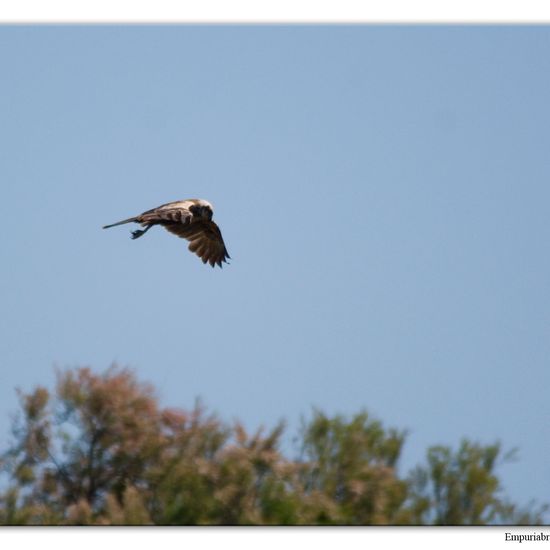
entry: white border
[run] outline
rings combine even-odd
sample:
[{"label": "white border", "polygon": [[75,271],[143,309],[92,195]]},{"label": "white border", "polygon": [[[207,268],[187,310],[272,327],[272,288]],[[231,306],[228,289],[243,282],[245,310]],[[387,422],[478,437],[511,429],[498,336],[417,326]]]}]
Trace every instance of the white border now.
[{"label": "white border", "polygon": [[421,23],[540,23],[550,22],[550,2],[546,0],[332,0],[119,0],[12,0],[0,3],[0,22],[7,23],[232,23]]},{"label": "white border", "polygon": [[[343,548],[347,550],[364,550],[368,548],[420,548],[428,550],[455,549],[462,550],[468,546],[489,550],[506,547],[517,548],[517,542],[506,542],[506,533],[529,535],[543,533],[550,537],[550,528],[546,527],[417,527],[383,527],[317,528],[229,527],[153,528],[65,527],[55,528],[0,528],[0,542],[4,548],[16,548],[29,545],[37,546],[45,550],[95,550],[99,547],[109,548],[120,545],[139,550],[158,546],[168,550],[186,548],[212,548],[228,550],[268,550],[316,548],[324,549]],[[524,542],[531,548],[547,547],[548,542]]]},{"label": "white border", "polygon": [[[495,23],[506,24],[550,22],[550,2],[546,0],[467,0],[386,0],[375,2],[363,0],[198,0],[191,2],[183,0],[85,0],[14,0],[0,4],[0,23],[15,24],[129,23],[134,24],[214,23],[227,24],[242,23],[246,24],[303,23],[309,24],[360,23]],[[114,542],[139,549],[161,544],[165,549],[180,548],[182,542],[198,547],[246,550],[314,547],[323,549],[344,546],[350,550],[363,550],[368,547],[409,547],[461,549],[470,544],[490,550],[506,546],[505,533],[549,533],[548,526],[524,528],[513,527],[455,528],[293,528],[289,529],[257,528],[242,529],[220,528],[207,529],[195,528],[114,528],[0,528],[0,542],[4,548],[20,547],[23,541],[45,549],[97,549],[98,545],[110,545]]]}]

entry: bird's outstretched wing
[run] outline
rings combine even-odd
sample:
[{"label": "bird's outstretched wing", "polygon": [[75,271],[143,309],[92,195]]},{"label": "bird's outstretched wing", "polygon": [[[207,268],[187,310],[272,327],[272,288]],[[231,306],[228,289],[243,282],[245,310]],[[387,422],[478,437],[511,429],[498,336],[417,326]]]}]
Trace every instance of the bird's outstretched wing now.
[{"label": "bird's outstretched wing", "polygon": [[137,217],[137,221],[143,225],[152,224],[162,224],[165,222],[172,223],[187,224],[191,222],[193,216],[189,209],[181,206],[182,202],[178,201],[179,202],[169,203],[143,213]]},{"label": "bird's outstretched wing", "polygon": [[160,222],[160,224],[170,232],[180,237],[190,241],[189,250],[197,255],[205,263],[209,263],[213,268],[216,264],[222,268],[222,262],[227,262],[230,257],[225,246],[220,229],[213,221],[200,220],[184,223],[173,221]]}]

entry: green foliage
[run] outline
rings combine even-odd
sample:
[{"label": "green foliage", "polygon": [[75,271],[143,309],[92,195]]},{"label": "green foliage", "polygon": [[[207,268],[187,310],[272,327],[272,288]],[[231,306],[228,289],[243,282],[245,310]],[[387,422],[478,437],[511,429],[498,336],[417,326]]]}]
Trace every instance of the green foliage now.
[{"label": "green foliage", "polygon": [[338,515],[332,517],[324,515],[319,519],[319,523],[339,523],[363,525],[372,524],[405,523],[407,515],[402,506],[407,494],[407,483],[398,478],[395,468],[403,445],[405,434],[394,430],[385,431],[379,421],[370,420],[366,412],[358,414],[348,421],[341,417],[329,418],[319,411],[315,411],[312,421],[303,427],[303,455],[306,459],[307,468],[303,480],[308,491],[328,496],[331,502],[337,504]]},{"label": "green foliage", "polygon": [[338,416],[330,418],[317,410],[301,429],[299,458],[288,459],[279,450],[284,424],[249,434],[239,422],[227,426],[197,403],[192,411],[160,407],[151,386],[138,382],[131,370],[112,368],[98,376],[86,367],[59,373],[54,394],[40,387],[28,395],[19,392],[21,412],[13,427],[13,444],[1,456],[1,465],[8,482],[0,496],[0,525],[198,525],[217,524],[308,525],[439,524],[542,523],[545,507],[519,509],[501,496],[502,488],[495,471],[502,457],[500,444],[484,446],[464,440],[457,451],[441,446],[429,448],[426,463],[419,466],[407,477],[399,476],[398,465],[406,436],[405,432],[387,428],[363,411],[349,419]]},{"label": "green foliage", "polygon": [[[497,443],[485,446],[464,439],[455,453],[450,447],[435,446],[428,449],[427,458],[427,465],[417,467],[410,477],[410,492],[414,511],[413,516],[416,523],[422,524],[433,523],[439,525],[481,525],[506,523],[511,524],[541,524],[547,506],[521,510],[501,496],[502,488],[495,471],[502,454],[501,445]],[[515,450],[502,456],[502,463],[514,459]]]}]

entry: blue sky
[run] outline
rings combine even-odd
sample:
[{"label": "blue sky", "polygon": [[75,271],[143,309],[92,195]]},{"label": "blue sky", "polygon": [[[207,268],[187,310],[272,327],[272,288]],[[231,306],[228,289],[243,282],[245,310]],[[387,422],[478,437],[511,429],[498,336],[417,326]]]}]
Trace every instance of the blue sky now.
[{"label": "blue sky", "polygon": [[[329,413],[351,414],[365,408],[388,425],[410,430],[402,464],[404,472],[422,459],[429,444],[458,444],[463,435],[490,444],[499,438],[506,448],[519,447],[519,461],[499,470],[509,495],[522,503],[550,496],[550,407],[548,398],[550,341],[548,226],[550,198],[550,29],[545,27],[265,26],[70,27],[0,27],[0,179],[2,192],[0,362],[0,433],[7,437],[10,413],[16,409],[15,386],[25,390],[54,382],[54,367],[90,366],[101,372],[114,361],[135,368],[140,379],[153,382],[164,405],[191,407],[197,396],[225,419],[241,418],[250,428],[287,418],[289,439],[314,405]],[[133,243],[127,226],[103,231],[100,227],[169,201],[199,196],[212,202],[233,262],[222,270],[213,270],[188,252],[186,243],[157,228]]]}]

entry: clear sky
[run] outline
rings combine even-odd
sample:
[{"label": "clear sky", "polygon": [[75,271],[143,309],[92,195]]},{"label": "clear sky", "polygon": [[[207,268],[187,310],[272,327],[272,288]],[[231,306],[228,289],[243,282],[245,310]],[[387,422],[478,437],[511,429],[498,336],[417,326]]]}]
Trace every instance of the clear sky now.
[{"label": "clear sky", "polygon": [[[365,408],[387,425],[410,430],[401,466],[404,472],[420,461],[429,444],[458,444],[462,437],[519,448],[519,461],[499,470],[510,496],[521,503],[550,498],[550,257],[547,249],[550,200],[550,27],[284,27],[228,27],[219,26],[75,27],[0,27],[0,170],[2,230],[0,244],[0,434],[7,439],[10,413],[16,410],[15,386],[27,390],[54,382],[54,368],[87,365],[101,372],[114,361],[135,368],[140,379],[153,382],[164,405],[192,407],[197,396],[225,419],[241,418],[250,429],[287,418],[289,440],[313,405],[328,413],[351,414]],[[101,227],[169,201],[195,197],[211,200],[233,262],[222,270],[209,268],[187,251],[187,243],[157,227],[135,242],[129,239],[130,225],[103,231]]]}]

